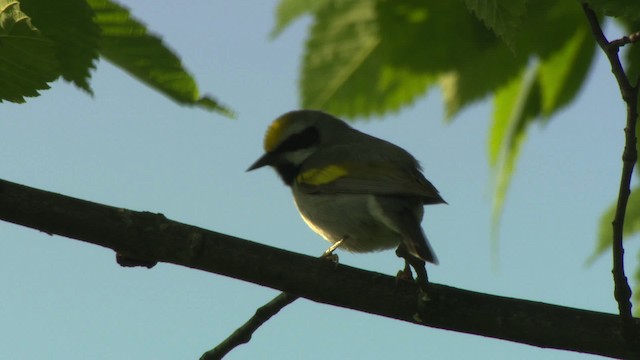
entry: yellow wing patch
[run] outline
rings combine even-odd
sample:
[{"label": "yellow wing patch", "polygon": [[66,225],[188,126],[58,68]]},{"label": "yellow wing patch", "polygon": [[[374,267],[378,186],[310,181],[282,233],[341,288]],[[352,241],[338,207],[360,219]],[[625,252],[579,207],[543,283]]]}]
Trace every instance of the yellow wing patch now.
[{"label": "yellow wing patch", "polygon": [[264,148],[266,152],[273,151],[279,143],[282,136],[282,129],[284,129],[287,122],[290,121],[290,117],[288,113],[281,116],[275,120],[273,122],[269,127],[265,135],[264,142]]},{"label": "yellow wing patch", "polygon": [[305,171],[299,174],[296,178],[296,182],[299,183],[311,185],[320,185],[329,183],[348,174],[348,171],[343,167],[335,165],[331,165],[321,168],[316,168]]}]

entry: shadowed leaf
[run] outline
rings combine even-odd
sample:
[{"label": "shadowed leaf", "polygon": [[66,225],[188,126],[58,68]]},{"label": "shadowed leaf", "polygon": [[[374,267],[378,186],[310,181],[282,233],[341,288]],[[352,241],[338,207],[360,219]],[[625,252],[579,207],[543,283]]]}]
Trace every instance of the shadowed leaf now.
[{"label": "shadowed leaf", "polygon": [[306,108],[324,109],[335,114],[350,117],[377,114],[395,110],[414,101],[417,96],[424,94],[429,86],[433,83],[434,77],[408,68],[398,68],[387,62],[382,51],[377,21],[376,2],[371,0],[355,1],[343,1],[338,0],[329,2],[318,11],[306,47],[301,78],[302,106]]},{"label": "shadowed leaf", "polygon": [[495,34],[504,40],[507,45],[511,46],[515,35],[526,11],[527,0],[465,0],[466,7],[471,11],[491,29],[495,32]]},{"label": "shadowed leaf", "polygon": [[34,25],[39,29],[43,36],[51,40],[55,47],[55,53],[60,65],[60,70],[64,79],[70,82],[89,93],[93,94],[89,84],[91,69],[95,68],[95,62],[98,57],[98,45],[100,29],[94,22],[92,10],[84,0],[61,0],[53,1],[31,0],[20,0],[21,5],[26,13],[30,16]]},{"label": "shadowed leaf", "polygon": [[[375,0],[353,1],[328,0],[315,14],[315,22],[308,40],[302,74],[302,102],[304,107],[321,108],[343,115],[349,116],[379,114],[394,111],[413,102],[417,97],[426,93],[439,74],[465,62],[468,55],[482,50],[494,42],[497,37],[458,2],[405,0],[399,1]],[[418,45],[430,37],[446,33],[449,41],[429,41],[427,46]]]},{"label": "shadowed leaf", "polygon": [[634,0],[588,0],[589,3],[592,9],[601,14],[608,16],[624,18],[632,20],[640,20],[640,1]]},{"label": "shadowed leaf", "polygon": [[[463,58],[464,62],[440,78],[440,85],[442,86],[447,117],[450,119],[466,106],[484,97],[492,94],[524,70],[531,61],[538,59],[558,58],[558,54],[567,52],[567,43],[577,44],[576,38],[585,39],[584,34],[588,26],[584,20],[580,8],[569,2],[549,0],[538,0],[527,3],[527,14],[523,19],[509,47],[496,38],[478,51],[471,52]],[[567,94],[561,93],[562,100],[551,105],[552,99],[547,98],[547,116],[551,116],[554,108],[558,109],[576,94],[578,89],[574,90],[573,86],[582,84],[590,63],[593,57],[583,41],[577,49],[564,57],[572,60],[571,65],[578,67],[565,70],[563,75],[568,76],[563,81],[562,86],[573,85],[567,87]],[[556,62],[552,69],[559,69],[561,64]],[[576,54],[585,58],[575,58]],[[571,80],[567,84],[565,80]]]},{"label": "shadowed leaf", "polygon": [[436,75],[455,69],[467,62],[469,57],[482,52],[493,45],[497,40],[496,35],[470,13],[461,2],[456,1],[420,0],[383,0],[377,2],[377,21],[385,60],[393,66]]},{"label": "shadowed leaf", "polygon": [[528,56],[517,56],[500,41],[496,41],[491,47],[482,52],[476,53],[469,57],[472,61],[467,62],[456,69],[440,77],[439,82],[442,90],[447,119],[451,120],[461,109],[477,100],[490,94],[497,89],[503,86],[511,79],[518,75],[526,65],[528,60]]},{"label": "shadowed leaf", "polygon": [[48,83],[54,80],[60,75],[58,62],[55,56],[55,48],[53,43],[48,39],[42,36],[38,29],[32,25],[30,18],[20,10],[19,2],[0,0],[0,7],[0,62],[0,101],[5,100],[18,103],[24,103],[24,97],[39,96],[38,90],[49,89]]}]

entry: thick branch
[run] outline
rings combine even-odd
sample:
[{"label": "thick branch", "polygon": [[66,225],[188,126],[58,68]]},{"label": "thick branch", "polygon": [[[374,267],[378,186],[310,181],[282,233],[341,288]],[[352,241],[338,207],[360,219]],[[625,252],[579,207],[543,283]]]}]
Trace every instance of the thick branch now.
[{"label": "thick branch", "polygon": [[[615,216],[612,224],[613,228],[613,240],[612,244],[613,266],[612,272],[614,280],[614,295],[618,304],[619,312],[626,326],[626,337],[631,341],[638,341],[638,332],[633,330],[631,323],[632,315],[631,292],[625,272],[624,265],[623,231],[627,204],[630,193],[630,184],[634,166],[637,160],[636,135],[636,127],[638,115],[638,84],[632,85],[625,72],[618,55],[619,47],[621,42],[610,43],[603,33],[596,15],[586,2],[582,6],[588,20],[597,43],[605,53],[610,63],[612,71],[618,83],[621,95],[627,106],[627,115],[625,131],[625,145],[622,156],[623,164]],[[637,35],[633,34],[629,40],[637,40]]]},{"label": "thick branch", "polygon": [[[0,219],[32,228],[51,234],[56,234],[110,248],[121,254],[136,259],[167,262],[236,278],[294,294],[317,302],[339,306],[421,325],[507,340],[541,347],[562,349],[619,358],[640,358],[640,352],[622,338],[617,316],[608,314],[472,292],[432,283],[429,293],[431,300],[425,307],[418,303],[416,285],[409,283],[397,283],[394,277],[331,263],[321,259],[293,253],[169,220],[160,214],[134,211],[97,204],[0,180]],[[640,329],[640,320],[633,319],[633,326]]]}]

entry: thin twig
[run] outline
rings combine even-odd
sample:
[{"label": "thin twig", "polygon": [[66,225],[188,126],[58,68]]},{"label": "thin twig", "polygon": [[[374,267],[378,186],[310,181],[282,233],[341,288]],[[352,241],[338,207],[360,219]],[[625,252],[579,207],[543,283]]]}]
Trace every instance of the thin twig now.
[{"label": "thin twig", "polygon": [[[201,356],[200,360],[218,360],[222,358],[237,346],[247,343],[250,341],[254,332],[267,321],[274,316],[282,309],[300,297],[286,292],[282,292],[266,304],[256,310],[255,314],[246,322],[236,330],[228,337],[214,348],[206,352]],[[332,254],[342,243],[345,239],[341,239],[329,247],[319,258],[337,262],[337,255]]]},{"label": "thin twig", "polygon": [[249,342],[254,332],[263,324],[276,314],[283,308],[300,297],[286,292],[282,292],[268,303],[257,309],[254,315],[246,322],[236,330],[228,337],[213,349],[208,351],[201,356],[200,360],[217,360],[222,359],[225,355],[238,346]]},{"label": "thin twig", "polygon": [[634,43],[640,41],[640,31],[624,36],[623,37],[619,39],[613,40],[609,43],[609,46],[611,46],[619,48],[624,46],[628,44]]},{"label": "thin twig", "polygon": [[[613,241],[612,245],[613,261],[614,294],[624,326],[623,332],[626,338],[638,341],[636,334],[632,329],[631,292],[624,269],[623,231],[626,208],[630,192],[630,184],[634,166],[637,160],[636,135],[636,127],[638,115],[638,84],[632,85],[627,76],[620,61],[618,54],[619,47],[627,40],[619,40],[614,43],[610,43],[603,33],[597,17],[593,10],[584,1],[583,9],[597,43],[605,53],[611,65],[612,71],[618,83],[622,97],[627,106],[627,115],[625,131],[625,145],[622,157],[623,164],[615,217],[612,223],[613,229]],[[637,40],[637,33],[629,37],[627,41]]]}]

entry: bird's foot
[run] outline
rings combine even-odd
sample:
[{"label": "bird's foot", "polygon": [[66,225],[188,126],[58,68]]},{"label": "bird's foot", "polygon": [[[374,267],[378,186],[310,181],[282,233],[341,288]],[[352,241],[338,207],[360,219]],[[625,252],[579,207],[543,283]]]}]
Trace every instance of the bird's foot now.
[{"label": "bird's foot", "polygon": [[336,242],[329,247],[320,257],[321,259],[325,259],[332,262],[337,266],[339,262],[339,258],[338,255],[333,253],[343,242],[346,238],[346,235],[345,237]]},{"label": "bird's foot", "polygon": [[413,282],[414,280],[412,271],[409,262],[405,260],[405,267],[397,272],[396,279],[396,283],[400,283],[398,282],[403,281]]}]

